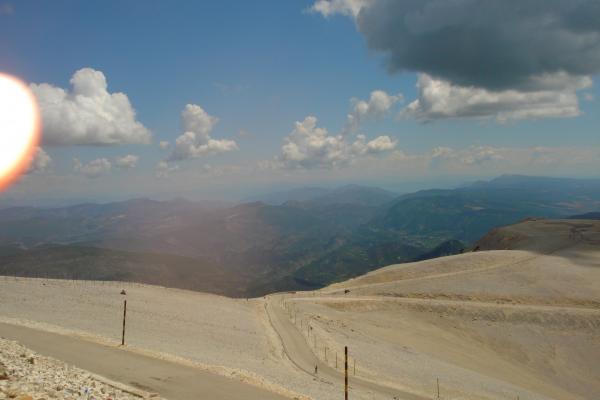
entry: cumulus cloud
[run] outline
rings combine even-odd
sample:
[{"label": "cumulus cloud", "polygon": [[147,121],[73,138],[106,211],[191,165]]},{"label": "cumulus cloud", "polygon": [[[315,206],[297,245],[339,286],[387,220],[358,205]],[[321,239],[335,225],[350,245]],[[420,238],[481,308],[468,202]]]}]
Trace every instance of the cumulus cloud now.
[{"label": "cumulus cloud", "polygon": [[340,14],[349,16],[356,17],[361,9],[371,3],[373,0],[319,0],[314,3],[310,9],[313,12],[319,13],[326,17],[336,14]]},{"label": "cumulus cloud", "polygon": [[375,155],[387,152],[393,150],[398,143],[387,135],[380,136],[368,142],[365,135],[358,135],[356,141],[352,145],[353,149],[353,153],[359,155],[364,155],[371,154]]},{"label": "cumulus cloud", "polygon": [[73,159],[74,170],[80,173],[89,178],[97,178],[107,173],[111,170],[112,165],[110,161],[106,158],[102,158],[96,159],[84,164],[77,158]]},{"label": "cumulus cloud", "polygon": [[48,145],[115,145],[129,143],[144,144],[150,142],[151,136],[150,131],[136,119],[136,114],[126,94],[118,92],[114,93],[109,93],[106,78],[102,72],[89,68],[84,68],[77,71],[70,80],[72,86],[71,90],[59,88],[46,83],[29,85],[37,98],[41,111],[43,130],[43,142]]},{"label": "cumulus cloud", "polygon": [[179,166],[170,164],[168,162],[164,161],[160,161],[156,166],[155,177],[159,179],[164,179],[168,178],[171,174],[172,173],[179,170]]},{"label": "cumulus cloud", "polygon": [[376,90],[371,92],[370,96],[368,100],[362,100],[355,98],[351,99],[352,106],[352,110],[347,116],[345,131],[345,133],[353,133],[357,131],[364,120],[375,118],[379,118],[387,114],[388,112],[396,102],[404,100],[401,94],[395,95],[391,95],[381,90]]},{"label": "cumulus cloud", "polygon": [[120,169],[131,169],[136,167],[137,163],[139,160],[139,156],[129,154],[122,157],[118,157],[115,161],[114,166]]},{"label": "cumulus cloud", "polygon": [[498,148],[491,146],[474,145],[463,149],[457,150],[446,147],[437,147],[433,149],[430,154],[430,158],[433,164],[434,163],[441,161],[439,160],[457,162],[465,166],[480,166],[481,164],[506,160],[506,153],[511,150],[504,148]]},{"label": "cumulus cloud", "polygon": [[507,1],[469,0],[374,0],[369,2],[329,1],[319,0],[313,6],[313,10],[329,15],[336,12],[354,17],[358,30],[365,36],[369,48],[386,55],[389,70],[422,72],[458,85],[481,87],[492,90],[516,89],[527,90],[538,90],[536,77],[563,72],[571,76],[595,75],[600,71],[600,6],[597,0],[522,0],[517,4]]},{"label": "cumulus cloud", "polygon": [[27,174],[44,172],[48,171],[51,165],[52,161],[51,157],[39,146],[34,153],[32,160],[30,162],[27,172]]},{"label": "cumulus cloud", "polygon": [[211,135],[213,128],[218,122],[218,118],[212,116],[199,106],[194,104],[187,104],[182,113],[182,124],[185,132],[176,139],[174,147],[168,160],[171,161],[176,161],[200,157],[206,155],[219,154],[239,149],[235,141],[226,139],[213,139]]},{"label": "cumulus cloud", "polygon": [[393,150],[385,157],[362,159],[351,170],[359,174],[366,170],[371,171],[376,170],[378,175],[394,177],[403,176],[438,176],[452,175],[457,176],[495,176],[506,173],[517,174],[545,175],[586,174],[593,175],[600,166],[600,146],[513,147],[479,144],[465,147],[436,147],[424,152],[415,153],[405,152],[397,148]]},{"label": "cumulus cloud", "polygon": [[169,148],[170,146],[169,142],[167,141],[160,141],[159,143],[159,147],[163,150],[165,150]]},{"label": "cumulus cloud", "polygon": [[310,9],[327,17],[337,13],[353,18],[359,31],[366,38],[369,49],[385,54],[389,72],[410,71],[419,73],[419,98],[409,105],[402,115],[425,120],[468,117],[491,118],[501,121],[535,118],[573,117],[580,114],[577,91],[592,86],[591,76],[600,73],[600,5],[597,0],[522,0],[517,6],[512,2],[477,0],[379,0],[363,1],[341,0],[317,0]]},{"label": "cumulus cloud", "polygon": [[600,163],[600,147],[581,147],[571,146],[549,147],[536,146],[532,147],[507,147],[484,145],[475,145],[464,148],[455,149],[446,147],[438,147],[425,154],[419,155],[433,171],[441,171],[452,173],[492,173],[497,174],[498,172],[550,174],[554,171],[571,171],[576,172],[596,166]]},{"label": "cumulus cloud", "polygon": [[526,91],[511,90],[493,91],[482,88],[459,86],[443,80],[435,79],[425,74],[420,74],[417,82],[418,98],[412,102],[402,111],[401,115],[423,121],[429,121],[450,118],[493,118],[500,122],[533,118],[547,118],[572,117],[580,115],[579,100],[575,91],[592,86],[591,78],[572,79],[562,73],[563,86],[558,85],[560,77],[546,77],[548,90]]},{"label": "cumulus cloud", "polygon": [[302,121],[295,122],[295,129],[285,138],[281,153],[277,160],[284,168],[334,168],[349,164],[360,157],[371,155],[376,156],[392,150],[397,144],[388,136],[380,136],[370,141],[363,135],[359,135],[352,141],[347,135],[330,135],[326,129],[317,126],[317,117],[309,116]]}]

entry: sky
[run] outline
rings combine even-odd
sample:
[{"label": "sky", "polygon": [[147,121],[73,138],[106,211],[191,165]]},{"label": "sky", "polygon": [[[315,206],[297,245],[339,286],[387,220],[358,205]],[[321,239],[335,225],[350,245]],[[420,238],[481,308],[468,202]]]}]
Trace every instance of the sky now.
[{"label": "sky", "polygon": [[175,1],[0,1],[0,71],[20,78],[29,86],[38,101],[42,118],[42,142],[26,175],[0,197],[0,205],[52,204],[121,200],[134,197],[238,200],[261,192],[301,186],[336,186],[356,182],[404,192],[423,187],[446,187],[506,173],[555,176],[598,177],[600,152],[597,76],[600,71],[600,3],[596,0],[524,0],[520,1],[438,0]]}]

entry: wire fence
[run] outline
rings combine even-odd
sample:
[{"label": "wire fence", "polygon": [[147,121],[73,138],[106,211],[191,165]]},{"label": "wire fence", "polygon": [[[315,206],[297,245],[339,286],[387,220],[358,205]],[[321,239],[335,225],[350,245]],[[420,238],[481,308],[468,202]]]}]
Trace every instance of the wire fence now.
[{"label": "wire fence", "polygon": [[[316,318],[312,315],[304,314],[298,310],[297,305],[293,302],[282,299],[280,305],[286,312],[290,321],[300,332],[318,360],[322,363],[341,372],[345,371],[343,358],[344,350],[344,346],[338,346],[327,344],[330,342],[317,333],[319,325]],[[349,369],[349,373],[357,377],[357,360],[352,357],[348,357]]]},{"label": "wire fence", "polygon": [[[344,372],[344,346],[327,345],[328,341],[319,335],[316,328],[320,325],[316,317],[307,313],[303,313],[298,307],[298,303],[283,296],[279,303],[280,307],[284,309],[290,321],[298,329],[305,339],[308,346],[312,349],[313,353],[320,362],[342,373]],[[452,395],[446,396],[443,395],[443,387],[442,387],[438,376],[433,383],[433,394],[431,398],[434,400],[450,400],[458,398]],[[358,364],[356,359],[352,357],[348,357],[348,372],[354,377],[359,376]],[[520,395],[505,398],[508,400],[521,400]],[[403,397],[394,397],[393,399],[398,400]]]}]

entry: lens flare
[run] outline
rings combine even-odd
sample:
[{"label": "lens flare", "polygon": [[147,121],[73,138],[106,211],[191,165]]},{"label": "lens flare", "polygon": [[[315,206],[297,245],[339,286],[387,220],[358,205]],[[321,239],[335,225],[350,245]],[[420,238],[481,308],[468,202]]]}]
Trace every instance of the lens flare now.
[{"label": "lens flare", "polygon": [[5,189],[27,170],[37,148],[40,134],[39,112],[35,98],[26,85],[16,78],[0,73],[0,191]]}]

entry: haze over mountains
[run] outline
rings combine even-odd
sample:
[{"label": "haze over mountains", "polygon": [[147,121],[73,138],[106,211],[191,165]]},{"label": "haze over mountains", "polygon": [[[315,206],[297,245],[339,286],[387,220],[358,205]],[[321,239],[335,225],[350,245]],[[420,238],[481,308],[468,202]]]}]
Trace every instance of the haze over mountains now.
[{"label": "haze over mountains", "polygon": [[374,187],[369,187],[350,184],[334,189],[330,189],[314,187],[301,188],[284,191],[275,192],[249,198],[244,202],[261,202],[270,205],[282,205],[289,202],[307,202],[315,205],[340,204],[349,204],[369,206],[379,206],[391,202],[394,198],[399,197],[397,193]]},{"label": "haze over mountains", "polygon": [[84,204],[61,208],[43,209],[27,207],[0,209],[0,274],[84,279],[129,280],[243,297],[260,295],[274,291],[315,288],[363,274],[381,266],[459,253],[493,228],[514,223],[528,217],[558,218],[600,210],[600,180],[587,180],[517,176],[503,176],[495,179],[450,190],[428,190],[402,195],[376,188],[351,185],[332,190],[311,188],[281,192],[252,199],[257,201],[233,206],[221,206],[178,199],[164,202],[142,199],[106,204]]}]

